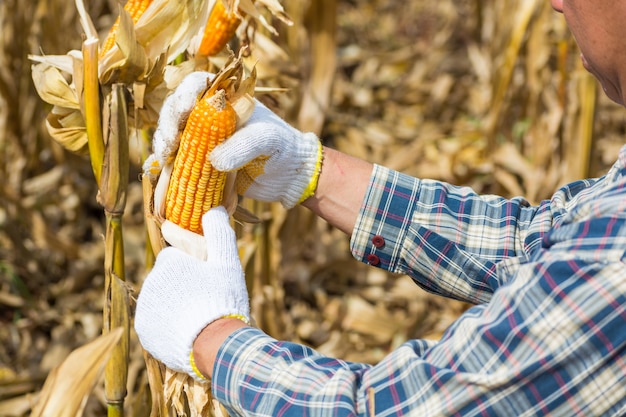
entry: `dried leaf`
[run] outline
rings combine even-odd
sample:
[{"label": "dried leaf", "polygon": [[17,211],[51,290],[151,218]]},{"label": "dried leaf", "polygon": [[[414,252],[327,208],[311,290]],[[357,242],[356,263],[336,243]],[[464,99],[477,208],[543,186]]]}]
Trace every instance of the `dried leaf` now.
[{"label": "dried leaf", "polygon": [[156,183],[156,178],[152,178],[147,174],[142,174],[142,186],[144,206],[144,214],[149,243],[154,254],[158,254],[161,250],[167,246],[161,232],[161,226],[162,220],[159,220],[154,214],[154,199]]},{"label": "dried leaf", "polygon": [[72,74],[76,72],[75,61],[82,61],[82,52],[77,50],[71,50],[65,55],[47,55],[43,56],[33,55],[29,55],[29,59],[34,62],[46,64],[56,68],[63,72],[68,74]]},{"label": "dried leaf", "polygon": [[[336,29],[337,1],[326,1],[324,2],[313,2],[310,7],[310,18],[308,24],[310,28],[311,55],[310,59],[311,65],[309,78],[304,80],[304,89],[298,122],[298,127],[305,131],[312,131],[320,136],[326,115],[330,106],[332,87],[335,77],[337,62],[336,55]],[[324,57],[323,60],[317,57]]]},{"label": "dried leaf", "polygon": [[397,330],[397,325],[387,311],[382,310],[373,306],[360,297],[356,296],[349,296],[346,300],[347,312],[342,322],[342,326],[346,329],[360,333],[375,340],[380,343],[385,343],[390,341],[393,335]]},{"label": "dried leaf", "polygon": [[25,415],[32,407],[33,401],[36,401],[36,398],[34,398],[29,394],[25,395],[6,400],[0,401],[0,415],[4,417],[21,417]]},{"label": "dried leaf", "polygon": [[30,417],[73,417],[81,415],[87,399],[101,375],[111,352],[122,335],[123,328],[118,328],[73,351],[60,366],[51,372],[45,382],[39,399]]},{"label": "dried leaf", "polygon": [[148,59],[153,60],[167,50],[167,63],[172,60],[186,49],[190,39],[204,24],[201,16],[206,16],[207,2],[202,0],[187,0],[174,2],[167,0],[155,0],[151,6],[141,17],[136,25],[137,39],[140,44],[146,46]]},{"label": "dried leaf", "polygon": [[129,178],[129,132],[127,108],[123,86],[115,83],[111,92],[107,97],[104,112],[104,123],[105,149],[104,162],[102,170],[102,184],[98,199],[108,213],[122,213],[126,205],[126,196]]},{"label": "dried leaf", "polygon": [[[241,10],[246,14],[258,20],[268,31],[274,35],[278,34],[275,28],[266,20],[252,0],[239,0],[236,7]],[[258,0],[257,3],[262,5],[269,10],[272,15],[288,25],[292,25],[294,23],[285,12],[283,6],[276,0]]]},{"label": "dried leaf", "polygon": [[103,84],[122,82],[122,83],[131,84],[136,80],[140,80],[144,78],[148,70],[148,59],[145,51],[137,41],[133,21],[128,11],[120,7],[120,22],[115,35],[115,39],[116,45],[103,56],[99,65],[100,79]]},{"label": "dried leaf", "polygon": [[49,133],[54,140],[69,151],[81,154],[87,154],[88,150],[86,129],[83,117],[79,110],[69,110],[64,108],[56,107],[49,113],[46,119],[46,127]]},{"label": "dried leaf", "polygon": [[166,0],[155,0],[140,18],[134,26],[131,21],[121,22],[117,32],[116,45],[105,54],[100,61],[99,70],[101,82],[108,84],[122,81],[130,84],[134,81],[143,81],[146,77],[150,85],[150,78],[157,77],[160,83],[164,62],[170,62],[186,49],[190,39],[202,24],[201,16],[206,4],[201,0],[189,0],[173,2]]},{"label": "dried leaf", "polygon": [[84,32],[85,32],[87,39],[98,39],[98,33],[93,22],[90,17],[86,10],[83,0],[76,0],[75,2],[77,10],[78,10],[80,18],[80,22]]},{"label": "dried leaf", "polygon": [[[105,332],[115,329],[122,332],[122,336],[112,349],[110,353],[110,357],[105,366],[105,393],[108,400],[113,401],[118,401],[123,400],[126,394],[126,385],[128,373],[129,359],[130,305],[129,306],[130,298],[127,285],[119,278],[113,274],[109,274],[110,284],[106,297],[109,301],[110,309],[106,314],[108,320],[104,326]],[[111,242],[107,242],[107,250],[112,247]]]},{"label": "dried leaf", "polygon": [[79,100],[73,88],[71,87],[58,69],[46,63],[40,63],[32,66],[32,76],[35,87],[38,93],[43,100],[50,104],[73,109],[80,109]]}]

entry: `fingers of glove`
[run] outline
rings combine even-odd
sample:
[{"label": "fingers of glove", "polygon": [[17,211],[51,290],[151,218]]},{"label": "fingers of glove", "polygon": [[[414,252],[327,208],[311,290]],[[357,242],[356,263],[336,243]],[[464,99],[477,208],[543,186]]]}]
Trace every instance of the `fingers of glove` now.
[{"label": "fingers of glove", "polygon": [[281,132],[276,130],[270,125],[262,123],[256,124],[248,124],[238,130],[227,140],[215,148],[210,155],[210,161],[215,168],[221,171],[231,171],[239,169],[251,161],[262,156],[270,156],[281,150],[281,140],[280,136]]},{"label": "fingers of glove", "polygon": [[[137,314],[148,311],[153,314],[172,315],[170,321],[185,320],[193,319],[186,314],[210,307],[215,307],[228,302],[222,281],[226,281],[222,271],[207,263],[194,258],[174,247],[169,247],[162,250],[158,255],[154,266],[147,276],[142,285],[137,302]],[[144,323],[150,320],[149,315],[143,315],[141,322],[147,326],[151,323]],[[207,315],[202,313],[201,317],[193,317],[194,320],[205,320]],[[209,301],[209,306],[204,305]]]},{"label": "fingers of glove", "polygon": [[207,262],[214,265],[220,265],[229,270],[240,272],[241,268],[235,234],[229,222],[229,216],[226,210],[222,205],[209,210],[208,212],[204,214],[202,219],[207,255]]},{"label": "fingers of glove", "polygon": [[207,252],[207,265],[211,265],[217,273],[218,279],[211,284],[212,288],[219,289],[216,294],[220,294],[221,299],[214,302],[218,304],[224,304],[220,317],[231,314],[243,315],[249,319],[249,303],[243,270],[239,256],[235,233],[230,225],[228,213],[223,206],[217,206],[203,215],[203,228],[206,240]]},{"label": "fingers of glove", "polygon": [[161,226],[161,232],[166,242],[172,246],[181,250],[199,260],[206,260],[207,249],[204,236],[192,232],[183,228],[168,220],[165,220]]},{"label": "fingers of glove", "polygon": [[[188,74],[168,98],[168,107],[164,105],[161,111],[161,118],[165,118],[163,122],[172,122],[176,123],[178,128],[183,124],[194,106],[200,93],[204,91],[207,87],[214,74],[202,71],[199,71]],[[163,123],[160,119],[159,124]]]},{"label": "fingers of glove", "polygon": [[230,171],[239,169],[251,161],[262,156],[271,156],[279,152],[286,147],[286,142],[293,140],[297,131],[257,100],[255,100],[255,109],[251,117],[245,125],[240,128],[226,141],[218,146],[211,152],[210,161],[217,170]]},{"label": "fingers of glove", "polygon": [[188,117],[196,102],[198,95],[207,87],[207,83],[214,77],[214,74],[202,71],[197,71],[186,76],[174,91],[165,99],[159,115],[158,125],[153,138],[153,146],[156,155],[167,155],[171,152],[170,147],[175,146],[175,139],[184,126]]},{"label": "fingers of glove", "polygon": [[204,264],[175,248],[169,247],[160,252],[153,268],[144,281],[137,302],[134,326],[142,346],[156,358],[172,369],[194,375],[189,362],[189,357],[193,342],[199,332],[211,321],[223,316],[228,309],[222,301],[227,298],[216,289],[220,277]]},{"label": "fingers of glove", "polygon": [[[186,287],[185,282],[197,279],[201,270],[198,266],[200,262],[178,249],[173,247],[169,247],[162,250],[158,255],[155,264],[143,283],[140,292],[137,303],[137,321],[149,327],[150,318],[143,312],[152,311],[160,307],[164,304],[180,302],[179,298],[186,298],[178,294]],[[195,288],[192,292],[197,292]]]}]

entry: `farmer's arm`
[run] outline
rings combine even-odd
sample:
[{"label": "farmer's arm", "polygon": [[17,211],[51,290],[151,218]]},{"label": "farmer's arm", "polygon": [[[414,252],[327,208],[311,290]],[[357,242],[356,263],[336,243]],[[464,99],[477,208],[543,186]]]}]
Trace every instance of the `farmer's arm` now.
[{"label": "farmer's arm", "polygon": [[[623,331],[623,294],[619,288],[626,269],[620,261],[609,262],[578,258],[562,261],[549,258],[538,267],[532,263],[520,269],[515,283],[500,287],[491,303],[471,308],[449,328],[439,341],[412,340],[400,346],[375,366],[349,362],[327,356],[300,344],[275,340],[257,329],[246,327],[235,321],[218,321],[206,327],[193,347],[200,369],[211,375],[213,395],[234,415],[317,415],[377,415],[518,415],[523,412],[533,415],[572,415],[581,410],[590,415],[615,415],[625,403],[620,359],[626,345]],[[212,351],[206,357],[202,355],[203,348]],[[617,308],[609,307],[613,300]]]},{"label": "farmer's arm", "polygon": [[343,231],[352,235],[351,244],[352,253],[359,260],[395,273],[408,274],[421,286],[431,292],[475,303],[487,301],[493,292],[501,283],[495,276],[495,264],[505,258],[526,256],[527,250],[537,243],[542,233],[550,228],[552,223],[551,212],[544,207],[541,218],[535,218],[538,208],[530,206],[524,199],[518,198],[509,200],[495,196],[479,196],[467,187],[456,187],[442,182],[417,179],[361,160],[335,150],[325,148],[322,168],[316,193],[302,204]]}]

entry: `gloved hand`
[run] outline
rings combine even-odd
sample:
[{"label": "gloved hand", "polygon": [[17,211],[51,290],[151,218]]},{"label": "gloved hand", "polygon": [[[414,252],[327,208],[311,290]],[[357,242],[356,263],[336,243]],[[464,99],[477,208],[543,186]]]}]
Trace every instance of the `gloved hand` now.
[{"label": "gloved hand", "polygon": [[[206,89],[208,84],[215,76],[215,74],[203,71],[197,71],[189,74],[184,78],[176,88],[173,93],[166,98],[160,111],[158,124],[153,136],[152,144],[154,153],[153,156],[159,163],[160,168],[165,166],[167,160],[172,157],[180,142],[180,135],[192,110],[196,103],[200,93]],[[143,169],[149,168],[153,158],[150,157]]]},{"label": "gloved hand", "polygon": [[145,280],[138,298],[135,316],[135,329],[143,347],[157,359],[173,370],[186,373],[198,380],[203,379],[193,368],[190,360],[194,341],[199,333],[211,322],[224,317],[237,317],[249,323],[249,300],[242,268],[237,249],[235,234],[229,223],[229,218],[225,209],[220,206],[208,211],[202,218],[207,251],[207,261],[201,261],[173,247],[166,248],[159,253],[154,267]]},{"label": "gloved hand", "polygon": [[210,161],[216,169],[224,171],[240,170],[237,175],[236,185],[238,194],[255,199],[269,202],[280,201],[285,208],[291,208],[315,193],[322,162],[322,144],[314,133],[303,133],[292,127],[257,100],[251,118],[228,139],[213,150],[210,156]]},{"label": "gloved hand", "polygon": [[[229,171],[240,169],[237,176],[237,192],[247,197],[269,202],[280,201],[285,208],[290,208],[310,197],[315,191],[322,162],[322,145],[314,133],[303,133],[292,127],[257,100],[251,118],[227,141],[213,150],[210,157],[212,163],[218,170]],[[208,80],[212,80],[215,74],[199,71],[187,75],[173,93],[165,101],[159,117],[159,122],[153,138],[154,156],[147,160],[143,168],[149,170],[155,159],[162,168],[178,146],[180,131],[195,104],[198,94],[206,88]]]}]

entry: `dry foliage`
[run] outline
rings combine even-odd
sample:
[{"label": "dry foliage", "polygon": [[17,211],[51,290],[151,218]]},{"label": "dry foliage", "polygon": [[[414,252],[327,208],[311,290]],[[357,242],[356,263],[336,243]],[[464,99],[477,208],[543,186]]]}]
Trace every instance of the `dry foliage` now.
[{"label": "dry foliage", "polygon": [[[281,27],[277,35],[259,33],[254,42],[263,43],[266,35],[281,46],[270,63],[259,60],[260,85],[288,88],[286,93],[267,95],[263,99],[303,129],[318,131],[326,144],[413,175],[473,186],[478,192],[525,196],[535,202],[547,197],[560,184],[577,177],[602,175],[623,142],[623,111],[597,92],[595,81],[579,66],[577,50],[560,16],[553,13],[548,2],[537,0],[451,0],[429,1],[335,0],[313,1],[291,0],[283,2],[295,25]],[[80,49],[81,30],[75,9],[65,0],[34,1],[5,0],[0,3],[0,172],[0,391],[0,416],[28,416],[48,374],[76,349],[96,339],[102,331],[103,291],[103,216],[88,159],[66,152],[50,138],[45,128],[47,109],[33,88],[28,54],[63,54],[70,49]],[[264,222],[239,227],[256,324],[273,336],[310,344],[322,352],[350,360],[374,363],[409,337],[437,337],[467,306],[424,293],[405,277],[396,277],[356,262],[349,254],[347,237],[300,208],[287,213],[278,206],[246,202]],[[131,173],[124,218],[126,273],[131,290],[138,290],[146,269],[145,233],[139,172],[142,154],[131,153]],[[130,416],[146,416],[150,411],[143,353],[132,334],[126,407]],[[117,1],[90,0],[89,13],[103,34],[117,16]],[[84,416],[104,416],[103,388],[98,383],[84,409]],[[131,137],[131,143],[141,150],[141,137]]]}]

